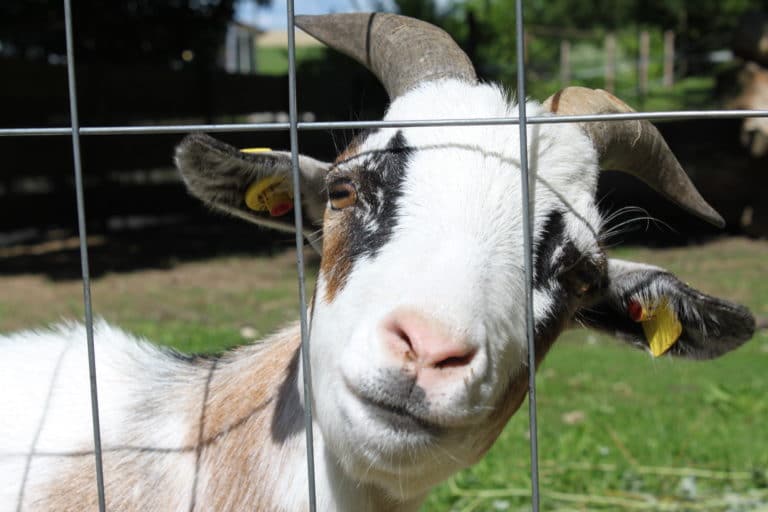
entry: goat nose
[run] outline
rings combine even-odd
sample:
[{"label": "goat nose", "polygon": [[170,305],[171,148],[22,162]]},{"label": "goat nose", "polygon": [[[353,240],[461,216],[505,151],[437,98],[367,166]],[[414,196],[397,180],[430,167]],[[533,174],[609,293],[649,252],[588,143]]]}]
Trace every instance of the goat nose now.
[{"label": "goat nose", "polygon": [[417,369],[440,370],[466,367],[471,363],[477,351],[475,347],[471,346],[463,336],[457,336],[441,322],[409,310],[399,310],[389,316],[384,322],[383,327],[384,342],[389,353],[395,357],[398,362],[405,365],[414,364]]}]

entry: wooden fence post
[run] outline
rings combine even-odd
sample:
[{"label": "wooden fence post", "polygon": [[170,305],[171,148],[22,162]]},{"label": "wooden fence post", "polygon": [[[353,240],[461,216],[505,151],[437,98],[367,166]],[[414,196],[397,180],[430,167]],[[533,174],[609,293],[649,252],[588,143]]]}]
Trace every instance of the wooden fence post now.
[{"label": "wooden fence post", "polygon": [[666,88],[671,88],[674,84],[674,72],[675,50],[675,33],[671,30],[664,31],[664,59],[663,82],[663,86]]},{"label": "wooden fence post", "polygon": [[568,86],[571,80],[571,69],[570,54],[571,44],[569,40],[562,40],[560,46],[560,79],[562,87]]},{"label": "wooden fence post", "polygon": [[640,32],[639,51],[638,74],[638,92],[641,97],[646,97],[648,90],[648,79],[650,44],[650,36],[648,30],[643,30]]},{"label": "wooden fence post", "polygon": [[605,84],[604,86],[607,91],[613,93],[615,89],[616,65],[616,36],[612,32],[605,35],[604,43],[605,55]]}]

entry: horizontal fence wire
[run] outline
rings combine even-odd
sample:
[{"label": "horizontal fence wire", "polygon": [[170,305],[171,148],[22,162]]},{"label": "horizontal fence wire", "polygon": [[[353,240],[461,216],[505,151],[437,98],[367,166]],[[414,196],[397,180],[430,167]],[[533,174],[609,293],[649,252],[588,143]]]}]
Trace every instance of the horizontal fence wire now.
[{"label": "horizontal fence wire", "polygon": [[[668,111],[578,115],[545,115],[531,116],[526,119],[526,124],[552,124],[631,120],[666,121],[708,119],[731,119],[768,117],[768,110],[677,110]],[[121,135],[168,134],[204,131],[213,133],[273,131],[290,131],[290,123],[281,122],[277,123],[262,123],[163,125],[105,126],[79,127],[79,135],[96,136]],[[297,130],[320,130],[425,127],[501,125],[516,125],[520,123],[519,118],[502,117],[498,118],[467,118],[428,120],[297,122]],[[0,128],[0,137],[49,136],[70,136],[74,129],[66,127],[30,127],[28,128]]]}]

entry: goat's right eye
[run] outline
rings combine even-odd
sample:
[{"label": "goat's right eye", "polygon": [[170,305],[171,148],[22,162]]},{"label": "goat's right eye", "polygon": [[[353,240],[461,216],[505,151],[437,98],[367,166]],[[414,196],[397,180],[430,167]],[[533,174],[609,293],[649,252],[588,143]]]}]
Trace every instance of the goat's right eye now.
[{"label": "goat's right eye", "polygon": [[328,193],[329,199],[332,209],[336,210],[340,210],[356,203],[357,197],[357,192],[353,183],[347,179],[339,179],[330,184],[328,188]]}]

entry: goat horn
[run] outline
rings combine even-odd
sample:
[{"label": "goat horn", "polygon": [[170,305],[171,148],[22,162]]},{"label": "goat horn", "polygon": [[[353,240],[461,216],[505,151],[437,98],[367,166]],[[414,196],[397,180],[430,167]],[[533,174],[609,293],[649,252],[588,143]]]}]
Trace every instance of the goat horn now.
[{"label": "goat horn", "polygon": [[468,57],[445,31],[431,24],[401,15],[378,13],[346,13],[314,16],[295,16],[295,24],[303,30],[327,45],[351,57],[365,66],[376,75],[387,91],[391,101],[422,82],[450,78],[454,78],[474,83],[478,80],[473,66]]},{"label": "goat horn", "polygon": [[[656,128],[646,120],[583,122],[579,124],[593,142],[599,156],[601,168],[624,171],[639,178],[655,190],[687,211],[720,228],[725,226],[724,220],[701,196]],[[568,87],[553,95],[544,102],[543,107],[550,112],[565,115],[577,115],[633,112],[632,108],[608,92],[580,87]]]}]

